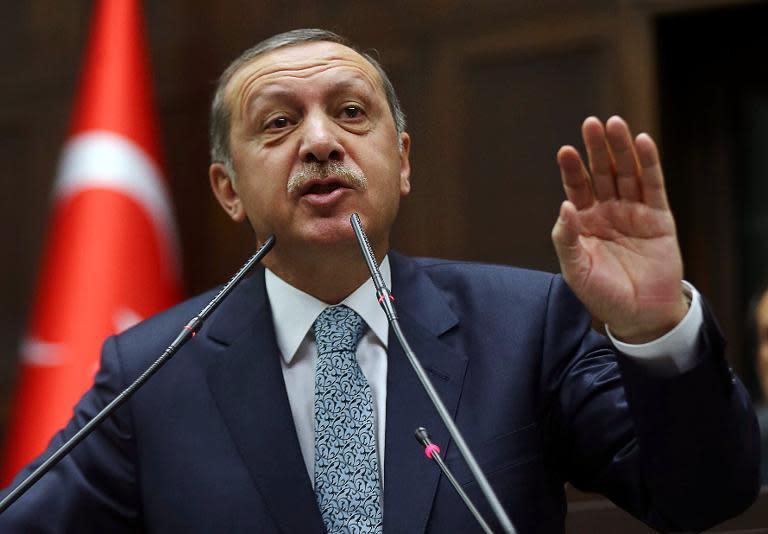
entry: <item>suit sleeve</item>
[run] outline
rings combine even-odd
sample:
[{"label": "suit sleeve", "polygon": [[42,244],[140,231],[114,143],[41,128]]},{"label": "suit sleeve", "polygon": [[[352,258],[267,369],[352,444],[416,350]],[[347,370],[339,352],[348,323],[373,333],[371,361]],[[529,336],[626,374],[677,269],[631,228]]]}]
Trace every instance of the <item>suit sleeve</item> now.
[{"label": "suit sleeve", "polygon": [[646,523],[661,531],[702,530],[741,512],[754,501],[759,490],[759,445],[756,420],[746,391],[725,362],[723,337],[708,308],[704,305],[704,324],[698,335],[699,364],[681,375],[668,377],[650,376],[642,366],[617,352],[604,337],[591,330],[589,316],[558,275],[553,280],[548,304],[542,379],[551,399],[550,422],[553,428],[555,454],[566,478],[582,490],[601,493]]},{"label": "suit sleeve", "polygon": [[[135,451],[128,405],[123,405],[77,446],[66,457],[0,516],[0,532],[9,533],[108,532],[112,533],[135,532],[140,529],[135,473]],[[73,417],[66,426],[53,437],[46,451],[17,475],[11,486],[2,492],[3,497],[92,418],[125,387],[118,355],[116,338],[109,338],[103,346],[101,366],[93,385],[75,406]]]}]

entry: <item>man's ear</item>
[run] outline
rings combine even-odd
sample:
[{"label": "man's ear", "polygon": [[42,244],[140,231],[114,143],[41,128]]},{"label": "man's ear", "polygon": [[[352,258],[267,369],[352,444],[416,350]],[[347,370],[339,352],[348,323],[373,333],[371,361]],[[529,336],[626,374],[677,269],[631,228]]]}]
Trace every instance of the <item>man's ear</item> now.
[{"label": "man's ear", "polygon": [[403,131],[399,136],[400,140],[400,188],[401,196],[405,196],[409,194],[411,188],[410,179],[410,174],[411,170],[409,158],[409,154],[411,142],[409,134]]},{"label": "man's ear", "polygon": [[210,164],[209,171],[209,179],[212,190],[218,201],[228,215],[236,222],[242,222],[246,219],[246,214],[241,200],[234,184],[234,177],[225,164],[219,162]]}]

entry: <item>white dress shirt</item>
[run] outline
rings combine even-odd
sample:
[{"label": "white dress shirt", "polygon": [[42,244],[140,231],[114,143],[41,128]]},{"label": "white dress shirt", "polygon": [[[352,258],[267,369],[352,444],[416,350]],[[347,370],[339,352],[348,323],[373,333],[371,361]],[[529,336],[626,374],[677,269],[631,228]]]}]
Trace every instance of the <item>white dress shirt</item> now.
[{"label": "white dress shirt", "polygon": [[[317,352],[312,327],[319,314],[330,305],[293,287],[267,269],[266,274],[266,290],[270,302],[278,347],[281,353],[281,364],[290,406],[297,432],[300,447],[311,482],[314,487],[315,431],[314,401],[315,395],[314,387]],[[377,301],[374,283],[370,279],[341,302],[358,313],[369,327],[359,342],[356,354],[358,363],[370,386],[373,398],[376,442],[380,479],[383,485],[386,407],[387,351],[389,326],[386,316]],[[381,263],[381,272],[387,287],[391,287],[391,275],[388,257]]]},{"label": "white dress shirt", "polygon": [[[314,487],[314,446],[315,442],[314,385],[317,352],[312,327],[319,314],[330,305],[293,287],[267,269],[266,274],[266,290],[270,302],[278,347],[281,353],[281,364],[289,402],[298,437],[300,447],[310,480]],[[371,388],[374,406],[375,427],[380,476],[383,485],[386,411],[386,399],[388,324],[385,314],[377,302],[373,282],[369,279],[342,302],[361,316],[369,328],[363,336],[357,348],[358,363]],[[650,373],[657,375],[671,375],[683,373],[698,363],[697,343],[698,333],[703,321],[703,316],[699,293],[689,284],[684,281],[684,292],[691,302],[689,311],[682,321],[671,331],[657,340],[641,345],[632,345],[620,342],[607,333],[618,350],[647,367]],[[388,257],[384,258],[381,269],[386,285],[391,288],[391,275]]]},{"label": "white dress shirt", "polygon": [[699,337],[698,333],[703,323],[703,312],[700,293],[689,283],[683,280],[683,292],[690,302],[689,311],[677,326],[660,338],[645,344],[628,344],[615,339],[610,332],[610,328],[606,325],[606,333],[616,348],[625,355],[641,363],[654,376],[672,376],[684,373],[694,367],[699,361],[699,354],[697,345]]}]

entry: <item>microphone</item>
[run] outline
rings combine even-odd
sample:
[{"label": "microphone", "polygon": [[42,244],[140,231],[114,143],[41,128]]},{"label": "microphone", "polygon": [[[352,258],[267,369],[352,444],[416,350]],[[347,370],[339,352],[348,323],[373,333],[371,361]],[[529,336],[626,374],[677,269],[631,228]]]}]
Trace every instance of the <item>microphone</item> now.
[{"label": "microphone", "polygon": [[426,428],[420,427],[414,431],[416,439],[425,449],[425,454],[427,458],[434,461],[445,475],[464,502],[467,507],[474,516],[486,534],[493,534],[493,532],[487,524],[482,516],[472,502],[467,494],[463,490],[443,460],[440,454],[440,448],[432,442]]},{"label": "microphone", "polygon": [[408,343],[401,329],[392,303],[394,299],[384,282],[358,214],[354,213],[350,216],[350,221],[374,283],[379,304],[384,310],[395,335],[417,376],[469,468],[490,505],[502,528],[507,534],[516,534],[516,531],[492,488],[483,473],[455,423],[443,403],[421,364]]},{"label": "microphone", "polygon": [[157,360],[150,365],[136,380],[117,396],[75,434],[29,475],[0,502],[0,514],[4,511],[28,490],[43,476],[63,459],[69,452],[92,432],[105,419],[126,401],[190,339],[195,336],[207,317],[241,281],[250,269],[260,261],[271,249],[276,241],[274,235],[270,235],[255,253],[236,273],[204,308],[184,326],[176,337]]},{"label": "microphone", "polygon": [[397,320],[397,315],[392,303],[394,299],[386,285],[377,264],[368,239],[362,227],[361,222],[357,213],[352,213],[350,220],[364,258],[367,264],[376,290],[377,300],[384,310],[390,323]]}]

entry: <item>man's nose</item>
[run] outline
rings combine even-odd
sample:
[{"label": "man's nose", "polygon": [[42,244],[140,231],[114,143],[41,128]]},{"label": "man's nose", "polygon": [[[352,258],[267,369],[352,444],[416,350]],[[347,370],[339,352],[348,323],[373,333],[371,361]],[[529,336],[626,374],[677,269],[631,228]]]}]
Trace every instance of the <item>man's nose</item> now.
[{"label": "man's nose", "polygon": [[342,161],[344,156],[344,150],[337,135],[337,125],[328,117],[321,113],[317,113],[306,117],[304,123],[304,131],[299,155],[302,161],[309,162]]}]

